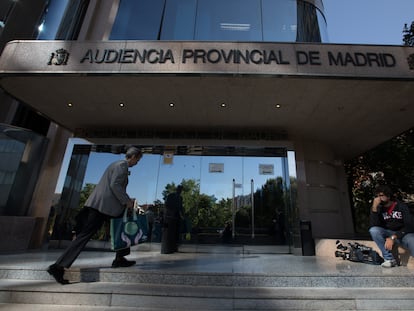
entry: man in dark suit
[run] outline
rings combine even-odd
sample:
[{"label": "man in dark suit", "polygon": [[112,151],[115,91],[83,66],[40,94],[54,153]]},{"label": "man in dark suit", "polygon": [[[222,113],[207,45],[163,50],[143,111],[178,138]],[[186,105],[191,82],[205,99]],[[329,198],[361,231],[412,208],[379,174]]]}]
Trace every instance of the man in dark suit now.
[{"label": "man in dark suit", "polygon": [[[48,267],[48,273],[53,276],[58,283],[65,284],[69,284],[68,280],[64,279],[64,269],[69,268],[92,237],[102,226],[104,222],[114,217],[120,217],[124,212],[126,208],[133,208],[134,204],[134,200],[130,198],[126,192],[128,181],[128,168],[136,165],[142,157],[141,151],[138,148],[132,147],[126,151],[125,159],[117,161],[109,165],[105,171],[99,182],[85,203],[86,212],[84,218],[82,228],[75,238],[55,263]],[[133,266],[137,262],[127,260],[124,256],[129,255],[131,249],[127,248],[119,251],[117,251],[115,259],[112,264],[112,268]]]},{"label": "man in dark suit", "polygon": [[165,204],[165,212],[164,217],[161,250],[161,254],[168,254],[173,253],[178,251],[179,234],[180,226],[180,222],[183,218],[183,203],[181,195],[183,188],[180,184],[176,189],[176,191],[168,195]]}]

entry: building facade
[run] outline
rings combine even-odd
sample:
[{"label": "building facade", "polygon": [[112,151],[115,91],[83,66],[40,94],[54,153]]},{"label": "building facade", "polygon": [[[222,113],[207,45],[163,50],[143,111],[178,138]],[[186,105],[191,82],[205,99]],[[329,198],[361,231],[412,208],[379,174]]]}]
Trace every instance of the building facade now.
[{"label": "building facade", "polygon": [[[68,138],[72,136],[88,140],[91,146],[75,146],[58,209],[58,228],[64,227],[67,214],[76,207],[88,164],[99,153],[119,154],[126,145],[136,145],[144,150],[146,160],[140,169],[148,173],[137,182],[138,200],[150,204],[162,199],[162,192],[172,184],[194,181],[199,193],[211,198],[216,208],[221,200],[231,200],[233,231],[252,239],[264,233],[274,236],[267,243],[287,246],[287,252],[294,253],[301,248],[301,220],[311,224],[314,237],[340,237],[353,235],[352,216],[343,162],[412,127],[409,116],[414,107],[408,98],[414,80],[412,47],[395,46],[333,45],[328,43],[327,29],[322,0],[125,0],[103,1],[94,0],[48,1],[5,1],[1,8],[2,19],[0,73],[2,92],[2,124],[1,209],[3,222],[26,226],[30,221],[26,247],[38,247],[43,243],[60,167]],[[282,193],[265,203],[265,196],[271,186]],[[392,120],[386,128],[377,128],[385,120]]]}]

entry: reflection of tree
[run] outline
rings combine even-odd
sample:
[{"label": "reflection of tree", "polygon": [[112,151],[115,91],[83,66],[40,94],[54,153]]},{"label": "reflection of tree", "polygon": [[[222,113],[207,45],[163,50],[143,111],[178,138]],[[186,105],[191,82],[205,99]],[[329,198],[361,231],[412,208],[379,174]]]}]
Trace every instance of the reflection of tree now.
[{"label": "reflection of tree", "polygon": [[275,179],[268,179],[264,185],[260,189],[256,191],[254,195],[255,200],[255,222],[258,227],[272,227],[274,220],[281,224],[284,222],[285,207],[284,196],[284,186],[282,177],[278,177]]},{"label": "reflection of tree", "polygon": [[[182,195],[183,199],[183,205],[185,216],[190,220],[193,227],[222,227],[227,220],[231,219],[231,199],[221,199],[218,203],[216,197],[200,193],[200,183],[193,179],[184,180],[184,178],[181,183],[183,187]],[[177,186],[174,182],[166,185],[163,194],[164,202],[166,197],[169,193],[174,192]]]},{"label": "reflection of tree", "polygon": [[[191,179],[187,180],[183,179],[181,183],[183,187],[182,198],[183,196],[183,205],[186,217],[191,221],[193,227],[223,227],[225,222],[231,220],[232,212],[232,198],[224,198],[219,201],[214,197],[206,194],[200,193],[200,186],[198,181]],[[282,177],[278,177],[274,179],[268,179],[262,187],[256,190],[254,194],[255,210],[255,226],[258,228],[265,228],[267,232],[284,231],[286,218],[286,206],[285,185]],[[237,212],[235,221],[237,227],[251,228],[251,206],[241,206]],[[174,182],[166,185],[163,194],[164,200],[169,193],[174,192],[177,186]]]},{"label": "reflection of tree", "polygon": [[67,214],[68,212],[67,220],[64,224],[64,226],[58,223],[54,223],[53,228],[52,239],[66,239],[70,240],[72,237],[72,232],[77,223],[76,217],[84,206],[87,199],[97,185],[93,184],[87,183],[81,191],[80,194],[78,207],[75,209],[68,209]]},{"label": "reflection of tree", "polygon": [[95,189],[96,185],[96,184],[87,183],[82,190],[80,194],[79,204],[79,208],[76,210],[78,211],[83,207],[86,201],[91,194],[94,189]]}]

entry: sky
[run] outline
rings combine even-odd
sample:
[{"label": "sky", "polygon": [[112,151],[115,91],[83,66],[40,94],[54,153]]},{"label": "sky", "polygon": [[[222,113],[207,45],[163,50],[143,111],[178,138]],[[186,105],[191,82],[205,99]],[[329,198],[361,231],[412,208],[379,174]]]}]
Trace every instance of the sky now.
[{"label": "sky", "polygon": [[402,32],[405,22],[409,25],[414,21],[414,0],[323,0],[327,22],[328,32],[330,43],[349,44],[402,45]]},{"label": "sky", "polygon": [[[323,0],[328,29],[329,43],[336,44],[363,44],[386,45],[402,45],[403,30],[404,24],[410,25],[414,18],[414,0]],[[123,158],[123,155],[114,155],[106,156],[100,155],[88,164],[85,181],[93,183],[97,183],[107,164],[115,160]],[[61,192],[66,174],[72,148],[74,143],[81,143],[80,139],[74,139],[68,146],[67,150],[56,189],[57,194]],[[146,164],[141,162],[151,161],[144,156],[143,160],[134,168],[131,169],[131,175],[135,175],[135,179],[144,179],[149,184],[157,183],[157,176],[151,176],[139,169]],[[156,196],[146,193],[147,197]],[[129,189],[136,187],[133,184]],[[154,187],[149,186],[148,191]],[[141,189],[141,191],[146,191],[146,189]]]}]

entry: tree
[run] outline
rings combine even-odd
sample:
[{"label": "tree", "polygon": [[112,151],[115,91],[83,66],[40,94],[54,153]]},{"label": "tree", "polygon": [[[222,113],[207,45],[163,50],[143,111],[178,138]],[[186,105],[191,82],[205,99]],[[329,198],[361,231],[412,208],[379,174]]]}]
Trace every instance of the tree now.
[{"label": "tree", "polygon": [[403,32],[403,41],[405,46],[414,46],[414,20],[411,24],[410,28],[408,28],[407,24],[404,25]]},{"label": "tree", "polygon": [[351,200],[353,204],[352,209],[355,226],[356,233],[367,233],[369,224],[369,214],[373,196],[374,188],[380,184],[386,184],[391,187],[399,199],[403,200],[411,206],[414,202],[414,128],[384,143],[356,158],[346,163],[346,169],[349,180],[349,187],[351,191]]}]

